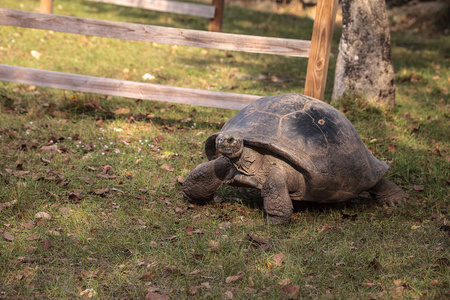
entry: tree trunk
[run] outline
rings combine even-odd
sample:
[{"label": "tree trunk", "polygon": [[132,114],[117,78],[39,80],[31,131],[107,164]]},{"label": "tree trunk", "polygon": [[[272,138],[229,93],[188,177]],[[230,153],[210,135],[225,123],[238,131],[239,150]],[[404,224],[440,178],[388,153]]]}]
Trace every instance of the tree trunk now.
[{"label": "tree trunk", "polygon": [[377,106],[387,106],[393,108],[395,104],[395,97],[394,72],[391,57],[391,42],[385,0],[342,0],[343,28],[339,48],[339,53],[336,65],[336,69],[333,94],[333,99],[338,98],[345,93],[363,95],[373,104]]}]

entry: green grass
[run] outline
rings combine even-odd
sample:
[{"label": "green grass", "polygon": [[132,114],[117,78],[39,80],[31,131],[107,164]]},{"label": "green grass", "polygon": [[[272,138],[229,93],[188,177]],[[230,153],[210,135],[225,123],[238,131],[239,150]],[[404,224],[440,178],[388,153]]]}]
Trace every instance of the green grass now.
[{"label": "green grass", "polygon": [[[392,34],[397,86],[396,110],[390,111],[372,108],[356,97],[335,104],[351,120],[367,145],[378,158],[389,163],[391,167],[387,175],[410,195],[408,202],[396,208],[379,207],[369,197],[338,205],[297,205],[291,225],[270,227],[264,220],[261,201],[228,187],[219,190],[217,203],[195,207],[183,201],[177,176],[185,177],[198,164],[205,161],[202,142],[234,115],[233,111],[54,90],[0,82],[0,203],[16,202],[0,211],[0,299],[75,299],[86,289],[93,289],[99,299],[144,299],[149,292],[168,295],[174,299],[222,299],[231,293],[235,299],[284,299],[282,283],[300,286],[300,299],[444,299],[449,297],[449,234],[448,230],[450,150],[449,127],[450,37],[399,32]],[[262,95],[303,92],[307,60],[301,59],[181,47],[89,37],[1,26],[0,31],[0,61],[5,64],[139,81],[146,72],[156,76],[155,83]],[[311,33],[312,21],[298,16],[249,10],[227,5],[223,31],[306,39]],[[207,20],[81,1],[55,1],[55,13],[83,17],[198,29],[207,29]],[[330,98],[340,29],[336,28],[326,96]],[[35,11],[39,1],[4,1],[2,7]],[[248,234],[262,238],[270,247],[259,247],[247,239]],[[37,212],[48,212],[52,219],[44,220],[34,217]],[[108,164],[110,179],[99,177]],[[56,144],[61,153],[41,148]],[[232,283],[225,279],[240,273],[244,274]],[[31,54],[32,50],[43,54],[38,61]],[[275,255],[283,254],[282,263],[276,262]],[[262,74],[267,80],[253,79]],[[274,75],[281,81],[269,80]]]}]

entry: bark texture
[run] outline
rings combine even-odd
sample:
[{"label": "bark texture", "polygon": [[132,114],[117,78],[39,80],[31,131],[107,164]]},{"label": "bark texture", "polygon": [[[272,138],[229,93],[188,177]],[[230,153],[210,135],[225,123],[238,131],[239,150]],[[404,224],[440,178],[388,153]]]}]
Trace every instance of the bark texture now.
[{"label": "bark texture", "polygon": [[343,25],[342,34],[339,47],[339,53],[337,61],[333,94],[333,99],[340,98],[344,93],[364,95],[372,104],[379,106],[385,106],[394,107],[395,103],[395,94],[394,73],[391,56],[391,42],[385,0],[342,0]]}]

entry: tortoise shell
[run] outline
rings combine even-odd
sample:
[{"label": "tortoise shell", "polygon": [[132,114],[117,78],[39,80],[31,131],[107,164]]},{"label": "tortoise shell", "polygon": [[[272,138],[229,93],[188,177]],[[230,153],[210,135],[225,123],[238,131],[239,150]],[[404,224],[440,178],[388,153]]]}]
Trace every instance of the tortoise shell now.
[{"label": "tortoise shell", "polygon": [[[245,146],[271,153],[287,161],[303,175],[307,184],[307,193],[303,200],[321,202],[337,202],[357,197],[360,193],[372,187],[381,179],[388,169],[387,165],[374,157],[369,151],[359,136],[356,130],[349,120],[339,111],[322,101],[309,97],[297,94],[286,94],[261,98],[240,111],[223,126],[221,132],[241,136]],[[215,146],[216,133],[208,137],[205,146],[205,151],[209,160],[216,158],[219,154]]]}]

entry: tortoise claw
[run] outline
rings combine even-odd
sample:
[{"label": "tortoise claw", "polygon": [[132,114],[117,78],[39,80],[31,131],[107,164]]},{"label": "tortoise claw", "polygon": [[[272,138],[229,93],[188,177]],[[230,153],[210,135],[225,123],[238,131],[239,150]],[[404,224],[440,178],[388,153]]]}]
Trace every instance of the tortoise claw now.
[{"label": "tortoise claw", "polygon": [[402,189],[392,182],[386,179],[381,179],[373,188],[368,191],[372,196],[378,203],[382,205],[395,206],[400,204],[407,199]]}]

